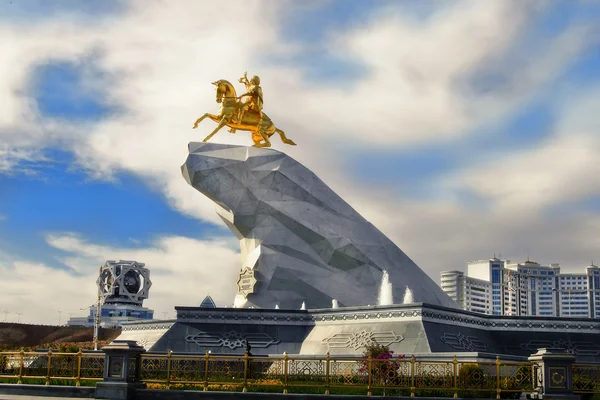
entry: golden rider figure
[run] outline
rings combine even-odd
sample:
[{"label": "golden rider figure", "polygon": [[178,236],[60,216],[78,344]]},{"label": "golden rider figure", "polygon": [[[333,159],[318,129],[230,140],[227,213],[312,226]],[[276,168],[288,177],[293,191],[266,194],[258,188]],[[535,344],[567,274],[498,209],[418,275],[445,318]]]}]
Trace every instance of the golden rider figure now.
[{"label": "golden rider figure", "polygon": [[[241,99],[247,96],[249,99],[242,103],[240,107],[238,122],[242,122],[248,110],[256,111],[259,116],[259,121],[257,126],[259,126],[263,117],[263,94],[262,89],[260,86],[260,79],[258,76],[254,76],[248,81],[246,72],[243,77],[239,79],[239,82],[245,84],[247,92],[238,97]],[[235,129],[232,128],[228,131],[235,133]]]}]

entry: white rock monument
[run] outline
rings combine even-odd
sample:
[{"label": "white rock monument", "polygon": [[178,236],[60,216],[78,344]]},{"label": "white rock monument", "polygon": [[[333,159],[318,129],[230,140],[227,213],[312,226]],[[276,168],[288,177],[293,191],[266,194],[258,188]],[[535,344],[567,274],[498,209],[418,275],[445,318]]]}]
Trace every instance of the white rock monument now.
[{"label": "white rock monument", "polygon": [[214,201],[218,214],[240,241],[243,263],[237,285],[236,307],[250,307],[271,308],[276,304],[283,309],[296,309],[303,301],[307,308],[330,308],[334,298],[340,307],[377,304],[383,271],[387,271],[395,299],[404,299],[407,284],[413,291],[413,301],[452,307],[457,306],[435,282],[390,240],[366,220],[307,168],[285,154],[271,149],[208,143],[193,143],[189,144],[189,155],[182,167],[183,176],[190,185]]}]

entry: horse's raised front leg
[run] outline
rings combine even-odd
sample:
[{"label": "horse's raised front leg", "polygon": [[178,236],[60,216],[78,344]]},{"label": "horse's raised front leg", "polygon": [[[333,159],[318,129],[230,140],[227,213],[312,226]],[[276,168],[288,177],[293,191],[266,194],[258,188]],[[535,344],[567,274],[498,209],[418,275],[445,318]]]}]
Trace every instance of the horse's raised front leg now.
[{"label": "horse's raised front leg", "polygon": [[274,130],[279,134],[282,141],[282,142],[286,144],[295,146],[296,144],[293,140],[289,139],[281,129],[278,128]]},{"label": "horse's raised front leg", "polygon": [[209,113],[205,113],[205,114],[196,120],[193,126],[193,129],[196,129],[198,126],[201,121],[206,118],[210,118],[215,120],[219,120],[219,116],[214,115]]},{"label": "horse's raised front leg", "polygon": [[230,118],[229,118],[226,116],[224,116],[218,124],[216,128],[214,129],[212,133],[207,136],[203,141],[204,142],[206,142],[212,137],[223,127],[227,124]]}]

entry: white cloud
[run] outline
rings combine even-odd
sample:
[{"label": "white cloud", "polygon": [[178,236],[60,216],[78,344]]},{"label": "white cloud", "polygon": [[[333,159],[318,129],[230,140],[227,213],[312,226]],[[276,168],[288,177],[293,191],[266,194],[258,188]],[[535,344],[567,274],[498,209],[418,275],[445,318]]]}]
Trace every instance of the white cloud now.
[{"label": "white cloud", "polygon": [[[365,147],[401,147],[454,139],[469,134],[473,128],[505,115],[530,99],[542,85],[555,78],[592,43],[598,40],[592,25],[574,26],[556,37],[547,37],[545,41],[534,41],[527,46],[517,44],[530,25],[549,3],[513,1],[466,1],[457,3],[454,7],[445,7],[420,24],[397,12],[383,13],[363,26],[336,34],[333,39],[317,46],[330,48],[343,58],[349,58],[367,66],[369,72],[363,79],[342,89],[324,87],[320,84],[302,80],[298,69],[283,70],[276,68],[269,72],[269,80],[275,80],[277,91],[268,94],[276,99],[268,107],[291,119],[299,127],[312,128],[321,137],[339,137]],[[478,87],[486,84],[486,79],[504,82],[490,90]],[[485,82],[475,85],[473,79]],[[289,92],[302,95],[289,96]]]},{"label": "white cloud", "polygon": [[164,312],[173,317],[175,305],[197,306],[208,293],[221,306],[231,305],[235,294],[235,278],[239,268],[240,256],[232,247],[230,239],[200,240],[174,236],[158,238],[149,248],[114,248],[91,244],[71,234],[48,235],[47,240],[50,245],[68,254],[60,260],[76,271],[76,275],[67,270],[58,270],[48,265],[0,257],[0,292],[2,296],[0,309],[11,312],[11,320],[16,320],[16,312],[22,312],[21,321],[54,324],[58,322],[58,310],[62,311],[62,323],[69,315],[86,315],[86,311],[79,310],[95,303],[95,284],[99,267],[108,259],[133,259],[145,263],[150,270],[153,285],[150,290],[150,297],[143,305],[155,310],[156,318],[162,318]]},{"label": "white cloud", "polygon": [[[544,2],[493,1],[487,2],[467,1],[443,8],[420,25],[396,12],[383,14],[362,26],[338,33],[318,46],[334,49],[339,55],[367,65],[371,70],[366,77],[345,90],[330,88],[302,80],[300,69],[262,67],[268,109],[281,126],[298,126],[298,136],[338,136],[342,131],[346,140],[400,145],[462,135],[469,128],[481,122],[495,110],[514,107],[516,100],[528,97],[535,88],[569,63],[591,37],[585,27],[569,30],[558,41],[550,40],[534,56],[523,60],[523,51],[513,55],[508,51]],[[281,42],[278,35],[281,5],[274,7],[272,2],[255,2],[253,7],[240,7],[232,1],[225,10],[219,2],[180,6],[136,1],[124,16],[94,25],[81,25],[68,20],[42,24],[33,30],[6,29],[15,43],[5,54],[5,66],[16,63],[29,66],[62,59],[77,62],[86,55],[95,54],[99,66],[117,80],[110,92],[109,99],[128,108],[127,114],[94,129],[89,139],[80,144],[78,150],[86,154],[101,151],[96,158],[104,163],[115,144],[129,154],[133,144],[142,145],[172,143],[167,149],[180,147],[179,140],[172,141],[173,131],[182,136],[197,114],[216,108],[209,84],[217,76],[235,80],[241,69],[250,68],[266,55],[297,50],[304,46]],[[489,69],[494,69],[499,64],[512,75],[508,84],[514,91],[495,95],[466,96],[459,86],[465,79]],[[23,120],[19,115],[35,116],[35,107],[27,93],[27,68],[10,71],[10,85],[1,91],[16,105],[10,121]],[[515,56],[527,64],[516,71],[509,63]],[[227,25],[211,14],[228,14]],[[209,132],[208,123],[196,137],[200,138]],[[125,162],[124,169],[137,167]],[[115,168],[123,164],[116,159]],[[28,131],[35,127],[29,122]]]},{"label": "white cloud", "polygon": [[569,98],[556,125],[555,132],[538,148],[533,148],[488,161],[481,165],[472,166],[468,169],[449,179],[449,185],[460,188],[466,188],[489,201],[496,211],[525,213],[540,212],[553,205],[566,203],[600,195],[600,164],[598,157],[600,150],[600,117],[597,112],[600,101],[600,86],[579,93],[578,98]]},{"label": "white cloud", "polygon": [[[0,132],[7,142],[25,149],[59,146],[75,151],[78,161],[95,177],[111,178],[114,171],[125,170],[139,175],[164,193],[174,207],[192,217],[218,222],[210,203],[183,183],[178,168],[185,160],[187,141],[200,140],[216,126],[212,121],[205,121],[196,132],[190,129],[194,120],[205,112],[218,110],[209,82],[222,77],[234,81],[246,68],[252,73],[261,71],[268,114],[300,145],[296,148],[278,146],[326,178],[338,178],[344,154],[335,154],[329,146],[331,138],[367,147],[406,145],[461,136],[493,114],[512,107],[535,91],[536,87],[567,65],[588,41],[585,28],[569,29],[562,43],[550,40],[528,65],[516,72],[508,63],[502,64],[519,90],[495,96],[466,94],[460,88],[461,82],[498,64],[500,58],[514,59],[508,51],[544,2],[525,3],[517,1],[465,2],[443,8],[420,25],[396,12],[381,13],[364,25],[330,35],[323,45],[336,50],[342,56],[367,65],[370,69],[367,76],[343,90],[303,80],[300,69],[266,66],[260,59],[270,54],[286,54],[303,49],[301,45],[283,42],[280,37],[281,10],[290,3],[256,2],[252,4],[208,2],[178,5],[134,0],[124,15],[92,24],[65,19],[47,21],[26,29],[15,24],[0,28],[0,36],[11,37],[10,45],[2,52],[0,65],[21,65],[7,70],[0,81],[0,96],[6,97],[5,120],[0,121]],[[80,62],[87,57],[93,58],[97,67],[111,77],[109,82],[86,82],[87,86],[109,85],[107,102],[123,107],[123,111],[102,122],[89,125],[40,118],[29,91],[32,67],[52,61]],[[224,129],[212,140],[248,144],[248,133],[241,132],[234,136]],[[212,16],[227,14],[227,22]],[[14,169],[14,160],[5,167]]]},{"label": "white cloud", "polygon": [[0,174],[25,173],[36,173],[30,166],[26,167],[22,166],[25,164],[36,163],[48,161],[46,157],[38,150],[26,148],[10,148],[5,145],[0,147]]}]

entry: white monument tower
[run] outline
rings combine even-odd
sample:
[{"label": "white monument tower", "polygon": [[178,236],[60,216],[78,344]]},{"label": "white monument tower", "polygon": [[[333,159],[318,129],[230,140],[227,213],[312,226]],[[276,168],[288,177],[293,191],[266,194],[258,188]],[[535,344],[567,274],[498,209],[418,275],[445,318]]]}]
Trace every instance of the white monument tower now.
[{"label": "white monument tower", "polygon": [[123,322],[153,319],[154,311],[142,306],[144,300],[148,298],[150,288],[152,284],[150,278],[150,271],[146,268],[144,263],[123,260],[117,261],[108,260],[100,269],[97,281],[98,293],[98,301],[96,305],[90,308],[90,315],[86,317],[72,317],[67,324],[73,326],[94,326],[97,332],[98,326],[109,327],[117,327]]}]

